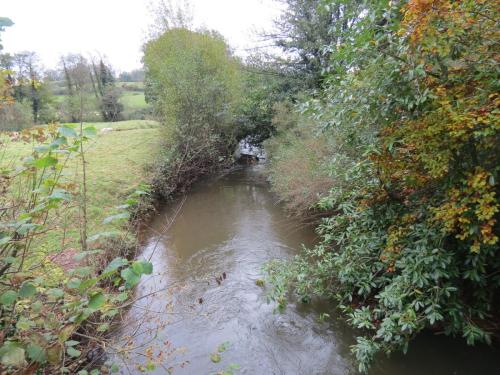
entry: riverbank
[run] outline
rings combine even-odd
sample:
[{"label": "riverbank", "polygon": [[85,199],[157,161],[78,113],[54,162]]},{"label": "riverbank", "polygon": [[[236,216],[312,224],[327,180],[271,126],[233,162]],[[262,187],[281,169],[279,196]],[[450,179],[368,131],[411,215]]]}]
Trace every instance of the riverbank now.
[{"label": "riverbank", "polygon": [[[164,374],[171,370],[176,374],[235,373],[264,374],[300,374],[351,375],[359,373],[350,348],[355,342],[356,333],[338,314],[334,304],[318,298],[304,304],[293,298],[287,309],[279,313],[273,303],[267,303],[271,285],[262,284],[263,266],[273,259],[288,260],[300,253],[302,245],[311,246],[317,241],[315,231],[303,227],[298,219],[287,215],[283,204],[277,204],[277,196],[270,191],[262,163],[235,168],[231,172],[201,179],[182,197],[178,197],[159,208],[144,232],[139,257],[153,263],[153,273],[142,279],[135,289],[136,301],[126,313],[116,337],[117,347],[129,347],[121,374],[140,373],[141,369],[148,369],[151,374]],[[369,375],[419,375],[423,373],[466,375],[491,372],[498,367],[499,350],[485,346],[469,347],[463,341],[424,333],[411,347],[407,356],[396,354],[390,358],[380,355]]]},{"label": "riverbank", "polygon": [[[110,123],[102,123],[84,124],[88,126],[93,125],[97,130],[98,135],[85,144],[87,188],[88,233],[89,237],[98,232],[102,232],[104,227],[106,232],[111,232],[120,237],[126,237],[129,230],[123,221],[112,221],[103,226],[105,218],[117,212],[117,207],[121,205],[130,193],[150,180],[150,168],[159,150],[160,144],[160,130],[158,122],[145,120],[133,120]],[[65,264],[58,261],[57,253],[68,252],[79,248],[79,210],[74,207],[66,211],[58,223],[58,228],[37,239],[38,253],[52,257],[56,263]],[[32,144],[20,141],[5,140],[4,160],[9,160],[14,164],[31,152]],[[67,172],[66,179],[78,185],[82,177],[81,168],[76,161],[66,168]]]},{"label": "riverbank", "polygon": [[[159,125],[156,121],[140,120],[109,123],[85,123],[86,127],[92,125],[96,127],[98,135],[86,144],[87,185],[88,221],[88,232],[91,236],[94,232],[102,231],[103,226],[103,220],[115,211],[115,207],[120,205],[132,191],[149,180],[148,167],[152,165],[160,146]],[[78,247],[78,210],[72,208],[66,215],[64,222],[60,231],[52,231],[38,241],[42,250],[63,250]],[[11,160],[15,162],[29,153],[33,145],[19,141],[13,142],[8,140],[6,144],[4,160]],[[68,172],[67,179],[76,181],[81,179],[82,170],[75,164],[67,168]],[[115,231],[119,233],[124,230],[123,222],[112,222],[106,225],[106,231]],[[65,237],[63,249],[60,249],[63,235]]]}]

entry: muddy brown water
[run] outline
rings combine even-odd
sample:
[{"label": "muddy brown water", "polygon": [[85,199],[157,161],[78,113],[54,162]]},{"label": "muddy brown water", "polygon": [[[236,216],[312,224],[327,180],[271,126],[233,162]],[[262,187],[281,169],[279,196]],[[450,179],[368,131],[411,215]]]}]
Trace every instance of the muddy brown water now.
[{"label": "muddy brown water", "polygon": [[[355,333],[336,317],[327,322],[319,322],[320,312],[332,312],[332,306],[319,303],[309,304],[291,303],[283,314],[274,312],[274,305],[267,302],[265,289],[255,283],[263,277],[262,266],[271,259],[287,259],[298,253],[302,244],[312,244],[316,238],[312,229],[303,229],[298,222],[287,218],[263,177],[263,164],[238,169],[225,176],[199,182],[186,198],[164,208],[152,221],[144,235],[142,258],[150,259],[155,267],[153,275],[144,277],[136,289],[136,297],[141,298],[127,313],[119,335],[122,345],[126,340],[130,350],[128,357],[121,363],[122,373],[140,373],[139,367],[149,362],[148,356],[157,362],[154,374],[165,374],[172,366],[174,374],[216,374],[234,364],[240,367],[234,374],[318,374],[329,375],[358,374],[349,348],[354,342]],[[461,341],[424,333],[411,346],[407,355],[380,356],[372,367],[370,375],[434,375],[500,374],[500,350],[484,346],[470,348]],[[210,358],[224,342],[226,347],[219,357]]]}]

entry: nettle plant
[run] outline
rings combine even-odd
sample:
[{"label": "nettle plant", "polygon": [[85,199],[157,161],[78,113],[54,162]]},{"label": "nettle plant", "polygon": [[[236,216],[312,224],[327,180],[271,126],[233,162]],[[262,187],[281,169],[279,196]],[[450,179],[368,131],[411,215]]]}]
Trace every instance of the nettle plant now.
[{"label": "nettle plant", "polygon": [[[121,257],[115,258],[100,272],[84,262],[86,257],[102,252],[91,244],[106,233],[97,233],[88,239],[84,237],[85,245],[75,259],[77,267],[67,273],[56,272],[57,268],[49,259],[49,253],[42,251],[38,245],[39,239],[51,232],[59,230],[57,219],[60,213],[83,204],[81,184],[68,180],[66,172],[71,161],[82,162],[84,150],[83,144],[96,135],[96,130],[93,126],[53,125],[28,129],[17,135],[17,140],[32,144],[31,154],[15,164],[9,163],[3,151],[0,155],[0,188],[2,192],[0,199],[0,369],[8,372],[39,373],[88,373],[86,367],[89,361],[88,350],[102,351],[106,333],[129,297],[129,291],[139,282],[141,275],[152,273],[152,264],[145,261],[130,261]],[[137,197],[146,193],[139,191],[132,194],[125,205],[119,207],[121,212],[107,218],[105,223],[127,219],[129,209],[138,203]],[[117,365],[105,363],[104,367],[111,371],[117,370]],[[49,249],[53,256],[59,249]],[[97,374],[101,370],[95,369],[90,373]]]}]

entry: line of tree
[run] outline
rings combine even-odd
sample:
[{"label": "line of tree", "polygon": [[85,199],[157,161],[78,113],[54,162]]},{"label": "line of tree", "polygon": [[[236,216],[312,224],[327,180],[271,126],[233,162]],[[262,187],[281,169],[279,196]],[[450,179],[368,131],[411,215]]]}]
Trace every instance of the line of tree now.
[{"label": "line of tree", "polygon": [[105,63],[101,57],[98,62],[93,59],[88,60],[81,55],[68,55],[61,57],[61,65],[67,96],[66,100],[68,113],[74,123],[78,117],[79,103],[79,97],[78,93],[81,89],[82,83],[88,83],[95,98],[98,104],[98,108],[104,121],[119,121],[123,106],[120,102],[121,89],[117,87],[114,74],[110,65]]},{"label": "line of tree", "polygon": [[[3,83],[11,89],[11,96],[15,99],[10,106],[5,106],[0,111],[0,127],[5,130],[15,130],[28,127],[34,124],[45,123],[53,121],[66,121],[75,122],[79,120],[80,92],[83,88],[86,106],[86,120],[94,120],[115,121],[120,120],[124,109],[120,99],[122,92],[121,88],[117,86],[115,75],[111,66],[102,59],[87,59],[81,55],[69,55],[61,57],[60,69],[45,70],[42,65],[38,56],[35,52],[21,52],[13,54],[6,53],[0,54],[0,66],[5,75]],[[62,103],[56,99],[56,94],[63,97]]]},{"label": "line of tree", "polygon": [[241,95],[240,63],[231,53],[227,44],[218,33],[207,31],[194,31],[184,27],[168,29],[145,45],[144,63],[146,71],[146,98],[152,103],[165,130],[165,154],[158,160],[154,185],[161,196],[167,197],[188,187],[199,177],[228,165],[232,160],[232,154],[238,141],[236,129],[233,122],[234,112]]}]

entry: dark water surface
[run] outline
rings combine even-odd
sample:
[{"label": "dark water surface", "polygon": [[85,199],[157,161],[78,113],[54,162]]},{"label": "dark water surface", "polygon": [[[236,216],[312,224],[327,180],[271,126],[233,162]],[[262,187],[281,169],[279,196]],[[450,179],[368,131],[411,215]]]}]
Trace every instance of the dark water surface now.
[{"label": "dark water surface", "polygon": [[[120,335],[133,348],[124,373],[139,373],[138,365],[148,363],[147,355],[163,359],[164,367],[157,365],[154,374],[166,374],[166,368],[174,365],[174,374],[211,374],[227,369],[231,363],[241,367],[237,374],[320,374],[337,375],[358,373],[348,347],[353,344],[355,333],[339,320],[335,319],[327,323],[318,321],[319,312],[332,311],[328,306],[318,304],[312,305],[290,304],[283,314],[273,313],[274,306],[267,303],[264,289],[256,285],[256,280],[262,278],[262,265],[269,260],[289,258],[298,252],[302,244],[312,244],[316,236],[311,229],[300,229],[299,223],[287,218],[262,176],[262,164],[238,170],[220,178],[202,182],[195,187],[184,200],[165,208],[152,222],[145,234],[142,258],[151,259],[154,265],[154,274],[143,279],[137,288],[136,297],[146,296],[155,291],[161,291],[139,301],[127,314]],[[487,347],[470,348],[460,341],[432,335],[424,335],[412,344],[407,355],[395,355],[388,359],[381,357],[370,371],[370,375],[421,375],[447,375],[500,374],[500,351]],[[224,342],[229,343],[226,350],[220,354],[220,362],[214,363],[210,356]]]}]

